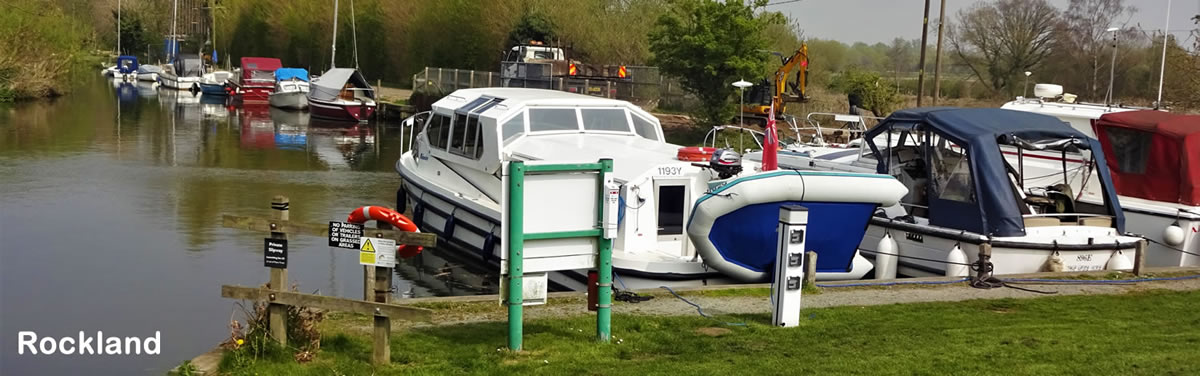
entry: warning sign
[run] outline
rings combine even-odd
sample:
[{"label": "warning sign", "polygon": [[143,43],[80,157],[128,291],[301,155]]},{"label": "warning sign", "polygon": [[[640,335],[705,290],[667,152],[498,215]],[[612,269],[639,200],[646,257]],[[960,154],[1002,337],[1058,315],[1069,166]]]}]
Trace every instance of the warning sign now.
[{"label": "warning sign", "polygon": [[364,229],[363,225],[347,222],[329,221],[328,242],[328,246],[351,249],[360,249],[359,242],[363,235]]},{"label": "warning sign", "polygon": [[380,267],[394,267],[396,263],[396,253],[397,249],[395,240],[369,237],[363,237],[358,240],[360,247],[359,260],[361,265],[372,265]]}]

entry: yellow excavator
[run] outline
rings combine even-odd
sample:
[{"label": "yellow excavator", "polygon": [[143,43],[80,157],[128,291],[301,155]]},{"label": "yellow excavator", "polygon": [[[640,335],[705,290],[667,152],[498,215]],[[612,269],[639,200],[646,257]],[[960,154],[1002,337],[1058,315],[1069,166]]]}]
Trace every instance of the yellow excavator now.
[{"label": "yellow excavator", "polygon": [[[781,57],[781,64],[772,77],[764,78],[760,84],[756,85],[746,94],[745,103],[741,110],[748,121],[752,119],[761,125],[765,125],[773,102],[777,118],[785,113],[786,103],[795,102],[805,102],[809,99],[806,93],[806,84],[808,65],[808,51],[805,43],[790,56],[785,57],[781,53],[773,52],[773,54]],[[788,83],[788,75],[795,69],[795,82]]]}]

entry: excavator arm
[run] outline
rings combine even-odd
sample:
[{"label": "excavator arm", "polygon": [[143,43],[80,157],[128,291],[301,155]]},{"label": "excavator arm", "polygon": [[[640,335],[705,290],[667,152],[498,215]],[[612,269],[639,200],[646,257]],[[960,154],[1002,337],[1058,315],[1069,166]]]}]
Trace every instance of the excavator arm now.
[{"label": "excavator arm", "polygon": [[[773,103],[777,115],[783,115],[787,102],[804,102],[809,99],[806,92],[808,61],[808,51],[805,43],[790,56],[784,56],[778,53],[773,53],[781,58],[781,65],[772,76],[763,80],[763,85],[754,88],[750,96],[752,102],[747,104],[742,108],[742,112],[748,116],[759,118],[766,118]],[[795,70],[795,79],[788,83],[788,76]],[[771,84],[770,91],[766,92],[767,83]]]}]

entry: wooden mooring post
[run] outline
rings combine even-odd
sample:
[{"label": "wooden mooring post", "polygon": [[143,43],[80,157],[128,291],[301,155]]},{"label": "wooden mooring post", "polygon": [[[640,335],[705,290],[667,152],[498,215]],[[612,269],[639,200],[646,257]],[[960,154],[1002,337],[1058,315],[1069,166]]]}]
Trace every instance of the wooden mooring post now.
[{"label": "wooden mooring post", "polygon": [[1141,276],[1145,265],[1146,250],[1148,245],[1148,241],[1144,239],[1137,241],[1136,245],[1132,273],[1136,276]]},{"label": "wooden mooring post", "polygon": [[[330,226],[290,222],[288,213],[290,202],[286,196],[276,196],[271,203],[273,214],[271,219],[225,215],[223,219],[223,227],[271,232],[264,245],[264,265],[270,269],[270,282],[266,288],[222,285],[221,297],[268,302],[268,322],[270,336],[282,346],[287,346],[287,320],[289,307],[301,306],[371,315],[374,321],[372,360],[374,364],[390,364],[390,331],[392,318],[411,321],[430,321],[431,310],[392,304],[391,297],[393,276],[392,267],[364,266],[363,300],[326,296],[289,291],[287,285],[287,236],[289,232],[328,237]],[[388,223],[379,222],[372,234],[374,238],[393,239],[398,244],[432,247],[436,245],[436,234],[395,231]],[[397,252],[395,248],[379,247],[374,252]]]}]

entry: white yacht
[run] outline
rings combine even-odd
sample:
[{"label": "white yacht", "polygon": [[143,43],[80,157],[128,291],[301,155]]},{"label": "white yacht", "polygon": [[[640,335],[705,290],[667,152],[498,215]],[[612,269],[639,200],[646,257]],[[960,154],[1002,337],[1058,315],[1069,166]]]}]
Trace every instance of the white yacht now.
[{"label": "white yacht", "polygon": [[[810,221],[828,224],[829,228],[809,237],[839,237],[818,260],[827,260],[817,277],[859,278],[872,267],[856,252],[867,220],[879,205],[896,203],[905,191],[894,178],[873,174],[755,172],[755,165],[724,171],[713,163],[705,164],[681,160],[682,147],[665,142],[659,120],[629,102],[549,90],[510,88],[461,89],[436,102],[413,131],[412,150],[403,154],[395,165],[404,183],[397,195],[400,210],[411,204],[413,221],[464,253],[499,266],[501,193],[500,173],[504,160],[577,162],[613,158],[615,180],[620,186],[621,211],[613,253],[613,267],[626,288],[645,288],[757,281],[774,258],[774,236],[779,204],[817,202],[828,204],[810,214]],[[586,288],[586,270],[549,274],[551,282],[566,289]],[[866,186],[866,180],[882,188],[877,192],[834,189],[840,184]],[[763,184],[772,181],[810,184],[802,190],[787,184]],[[841,212],[837,204],[853,205],[856,210]]]}]

